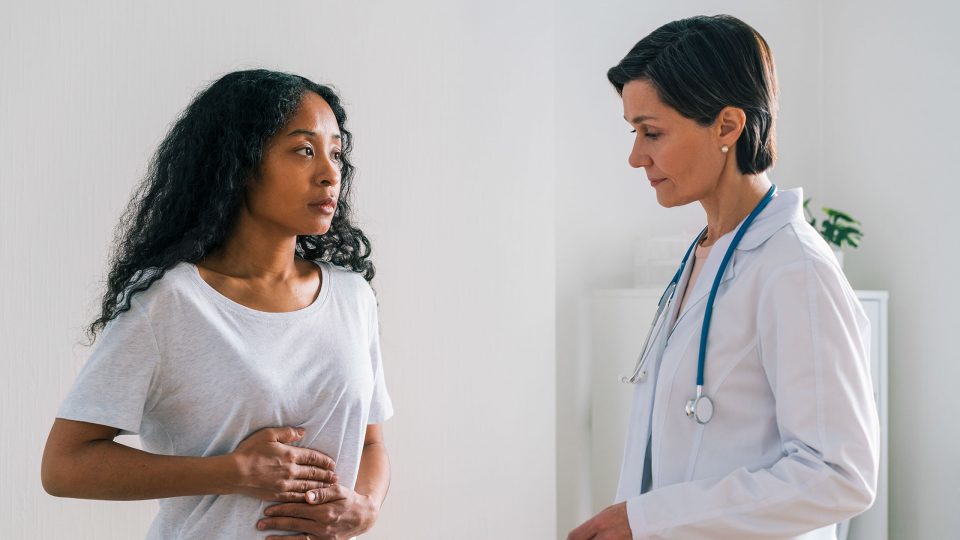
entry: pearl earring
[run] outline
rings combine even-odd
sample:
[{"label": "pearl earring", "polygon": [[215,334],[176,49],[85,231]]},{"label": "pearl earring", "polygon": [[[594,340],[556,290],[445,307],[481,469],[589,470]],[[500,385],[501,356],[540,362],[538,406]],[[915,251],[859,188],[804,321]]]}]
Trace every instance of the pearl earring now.
[{"label": "pearl earring", "polygon": [[721,148],[721,152],[723,153],[727,153],[729,151],[729,147],[727,145],[723,145]]}]

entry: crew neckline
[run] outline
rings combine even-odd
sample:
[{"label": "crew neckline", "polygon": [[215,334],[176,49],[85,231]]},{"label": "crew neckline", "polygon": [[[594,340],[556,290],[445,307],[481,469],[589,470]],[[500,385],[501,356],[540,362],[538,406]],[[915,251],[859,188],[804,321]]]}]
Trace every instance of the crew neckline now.
[{"label": "crew neckline", "polygon": [[239,303],[224,295],[203,279],[196,264],[188,262],[183,262],[187,266],[191,277],[203,294],[217,304],[237,313],[267,320],[284,321],[297,319],[317,311],[325,302],[333,285],[331,274],[325,263],[317,261],[310,261],[317,265],[321,274],[321,284],[319,293],[312,303],[302,308],[293,311],[273,312],[258,310]]}]

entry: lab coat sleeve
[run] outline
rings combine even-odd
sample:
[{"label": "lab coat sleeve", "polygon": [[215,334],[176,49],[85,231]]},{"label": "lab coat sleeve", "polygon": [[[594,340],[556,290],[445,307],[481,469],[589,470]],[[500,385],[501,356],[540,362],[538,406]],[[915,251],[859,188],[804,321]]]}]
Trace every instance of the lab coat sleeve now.
[{"label": "lab coat sleeve", "polygon": [[849,518],[869,508],[876,494],[879,427],[869,368],[869,322],[840,270],[824,259],[795,262],[769,275],[761,286],[757,315],[757,350],[776,402],[776,419],[782,445],[782,457],[768,468],[738,468],[725,476],[665,486],[627,500],[628,516],[634,539],[790,538]]}]

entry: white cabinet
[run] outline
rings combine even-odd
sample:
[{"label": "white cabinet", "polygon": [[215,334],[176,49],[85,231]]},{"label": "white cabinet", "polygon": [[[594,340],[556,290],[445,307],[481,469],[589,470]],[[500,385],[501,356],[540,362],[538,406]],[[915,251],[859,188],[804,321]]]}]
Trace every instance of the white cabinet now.
[{"label": "white cabinet", "polygon": [[[593,292],[587,303],[586,325],[583,331],[585,361],[591,375],[590,389],[591,415],[591,477],[592,509],[595,513],[612,503],[615,493],[626,433],[630,404],[631,386],[620,382],[620,376],[630,374],[663,289],[618,289]],[[857,291],[858,296],[871,322],[871,348],[873,381],[881,425],[881,463],[877,498],[873,507],[847,524],[841,525],[839,539],[849,529],[847,540],[887,540],[887,528],[887,293],[879,291]]]},{"label": "white cabinet", "polygon": [[887,349],[888,351],[887,314],[888,293],[884,291],[857,291],[857,295],[871,323],[871,368],[875,398],[877,402],[880,420],[880,471],[876,501],[870,509],[840,527],[839,540],[844,540],[843,533],[847,532],[846,540],[887,540],[888,536],[888,404]]}]

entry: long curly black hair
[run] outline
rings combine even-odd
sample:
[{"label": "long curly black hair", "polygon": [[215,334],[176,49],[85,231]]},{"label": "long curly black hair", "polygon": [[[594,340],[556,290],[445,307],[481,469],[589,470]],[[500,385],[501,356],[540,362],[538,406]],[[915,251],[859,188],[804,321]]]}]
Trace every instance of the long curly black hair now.
[{"label": "long curly black hair", "polygon": [[350,192],[354,171],[349,159],[353,135],[344,127],[346,115],[338,94],[331,88],[297,75],[258,69],[228,73],[201,92],[185,110],[161,143],[142,182],[134,194],[117,227],[107,282],[99,316],[86,330],[92,343],[106,324],[128,309],[134,295],[147,289],[168,270],[183,261],[196,263],[223,245],[230,234],[241,209],[249,183],[255,182],[267,142],[293,117],[306,92],[314,92],[324,99],[334,112],[342,135],[341,162],[341,192],[330,230],[326,234],[298,236],[296,244],[297,254],[304,259],[327,262],[362,274],[367,281],[373,280],[375,269],[370,257],[371,245],[365,234],[351,223]]}]

